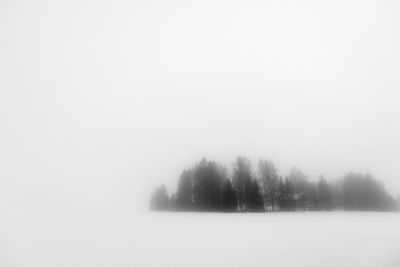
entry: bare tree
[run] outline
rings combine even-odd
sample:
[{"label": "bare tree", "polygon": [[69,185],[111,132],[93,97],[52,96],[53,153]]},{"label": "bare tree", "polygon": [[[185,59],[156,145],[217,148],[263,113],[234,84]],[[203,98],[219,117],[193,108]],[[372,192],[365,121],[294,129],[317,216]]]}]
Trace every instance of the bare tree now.
[{"label": "bare tree", "polygon": [[250,160],[244,157],[237,157],[236,161],[233,168],[233,184],[235,189],[237,193],[238,203],[239,210],[244,211],[247,209],[247,203],[249,187],[251,183],[252,176],[252,172]]},{"label": "bare tree", "polygon": [[277,172],[275,167],[272,161],[264,160],[260,160],[258,167],[258,178],[259,178],[262,190],[264,203],[267,210],[274,210],[277,205],[278,193],[279,182]]}]

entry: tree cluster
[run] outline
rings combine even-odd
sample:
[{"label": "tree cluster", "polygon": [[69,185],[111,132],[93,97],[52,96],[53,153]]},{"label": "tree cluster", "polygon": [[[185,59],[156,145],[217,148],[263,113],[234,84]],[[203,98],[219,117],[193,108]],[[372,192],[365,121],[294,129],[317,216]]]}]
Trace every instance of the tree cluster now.
[{"label": "tree cluster", "polygon": [[352,210],[384,211],[397,210],[399,206],[398,202],[386,192],[382,184],[376,181],[370,174],[350,173],[334,183],[329,183],[321,176],[318,182],[310,181],[306,175],[298,168],[293,168],[285,178],[279,176],[273,162],[266,160],[260,160],[256,174],[253,170],[250,160],[244,157],[238,157],[233,165],[232,172],[228,175],[228,170],[214,162],[203,159],[192,168],[183,170],[180,176],[176,193],[168,196],[165,186],[157,187],[151,196],[150,207],[153,210],[201,211],[242,212],[282,211],[305,210],[331,210],[335,209]]},{"label": "tree cluster", "polygon": [[390,210],[395,209],[397,204],[393,197],[386,193],[384,188],[382,184],[377,181],[369,174],[363,175],[356,173],[350,173],[344,178],[343,189],[344,187],[343,195],[343,207],[348,210]]}]

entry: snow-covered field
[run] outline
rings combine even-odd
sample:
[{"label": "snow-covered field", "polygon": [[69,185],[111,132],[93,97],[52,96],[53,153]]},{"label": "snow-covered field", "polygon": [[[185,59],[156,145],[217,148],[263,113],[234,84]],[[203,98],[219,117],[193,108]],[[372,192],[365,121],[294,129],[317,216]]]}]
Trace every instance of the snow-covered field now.
[{"label": "snow-covered field", "polygon": [[267,266],[400,266],[400,213],[350,213],[346,212],[316,213],[311,212],[243,214],[177,213],[107,213],[67,212],[4,211],[0,216],[0,266],[5,267],[11,266],[42,267],[67,266],[97,267],[106,266]]}]

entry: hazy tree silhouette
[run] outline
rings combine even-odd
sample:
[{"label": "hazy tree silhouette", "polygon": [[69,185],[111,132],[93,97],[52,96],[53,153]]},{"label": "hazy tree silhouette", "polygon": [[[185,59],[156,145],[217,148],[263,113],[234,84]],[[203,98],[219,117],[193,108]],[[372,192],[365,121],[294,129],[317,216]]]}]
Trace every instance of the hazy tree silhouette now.
[{"label": "hazy tree silhouette", "polygon": [[309,188],[309,209],[312,210],[317,210],[321,207],[320,206],[317,189],[316,185],[314,183],[310,183]]},{"label": "hazy tree silhouette", "polygon": [[319,204],[319,208],[323,210],[330,210],[333,208],[333,204],[331,192],[327,183],[324,179],[322,175],[318,183],[318,194]]},{"label": "hazy tree silhouette", "polygon": [[400,210],[400,194],[398,194],[395,201],[396,202],[395,205],[395,210]]},{"label": "hazy tree silhouette", "polygon": [[251,165],[250,160],[244,157],[238,157],[234,165],[233,170],[233,185],[237,193],[238,203],[239,210],[244,211],[247,209],[247,205],[249,185],[251,184],[252,174]]},{"label": "hazy tree silhouette", "polygon": [[278,179],[278,208],[281,210],[285,210],[286,206],[285,199],[286,198],[285,185],[283,180],[280,176]]},{"label": "hazy tree silhouette", "polygon": [[343,183],[343,179],[339,179],[328,184],[331,192],[332,197],[333,207],[335,209],[342,209],[344,205],[344,200]]},{"label": "hazy tree silhouette", "polygon": [[161,211],[170,209],[169,208],[169,199],[165,185],[160,185],[162,186],[157,187],[153,193],[151,197],[150,206],[151,209],[154,210]]},{"label": "hazy tree silhouette", "polygon": [[271,161],[265,160],[260,160],[258,168],[259,179],[261,184],[262,191],[264,203],[266,208],[272,210],[277,206],[278,198],[278,188],[279,184],[277,171],[274,165]]},{"label": "hazy tree silhouette", "polygon": [[260,188],[258,183],[256,179],[252,179],[248,181],[247,200],[247,210],[253,212],[258,212],[263,211],[265,210]]},{"label": "hazy tree silhouette", "polygon": [[307,187],[308,179],[306,175],[298,168],[294,167],[291,171],[287,178],[287,182],[291,188],[291,195],[294,207],[295,208],[299,208],[304,209],[306,208],[308,204],[307,193]]},{"label": "hazy tree silhouette", "polygon": [[396,210],[395,200],[384,190],[383,185],[379,183],[369,174],[365,175],[358,173],[350,173],[346,175],[343,184],[344,204],[343,202],[344,209],[349,210]]},{"label": "hazy tree silhouette", "polygon": [[294,193],[293,186],[290,180],[286,178],[284,181],[281,177],[280,179],[279,184],[279,206],[281,210],[292,210],[295,208]]},{"label": "hazy tree silhouette", "polygon": [[194,171],[185,169],[182,173],[179,179],[177,193],[176,192],[175,206],[177,210],[189,210],[192,208],[193,202],[192,204],[193,192],[193,172]]},{"label": "hazy tree silhouette", "polygon": [[196,209],[201,210],[207,210],[211,211],[220,209],[220,201],[222,182],[222,177],[219,171],[218,167],[216,163],[211,161],[207,161],[206,159],[202,159],[199,164],[195,167],[193,175],[193,204]]},{"label": "hazy tree silhouette", "polygon": [[236,193],[233,188],[231,181],[228,179],[226,179],[223,184],[222,188],[221,197],[221,210],[228,212],[236,211],[237,209],[237,205],[238,201],[237,198]]},{"label": "hazy tree silhouette", "polygon": [[260,160],[258,167],[258,176],[253,175],[250,160],[244,157],[237,157],[233,167],[232,176],[229,178],[227,169],[213,162],[203,159],[192,168],[183,170],[179,178],[177,191],[169,198],[164,185],[157,187],[151,196],[150,205],[151,210],[173,210],[182,211],[187,210],[232,212],[237,211],[262,211],[276,209],[284,211],[297,210],[330,210],[334,209],[384,211],[400,210],[400,196],[395,199],[385,190],[382,184],[369,174],[349,173],[342,179],[329,183],[321,176],[317,183],[308,181],[308,177],[298,168],[293,168],[285,179],[278,176],[276,169],[271,161]]},{"label": "hazy tree silhouette", "polygon": [[349,210],[361,209],[361,188],[358,186],[362,184],[362,178],[363,180],[362,174],[350,173],[346,175],[346,176],[343,183],[343,189],[344,197],[343,195],[344,204],[343,202],[344,209]]},{"label": "hazy tree silhouette", "polygon": [[176,211],[177,210],[176,205],[176,196],[175,194],[171,194],[169,201],[169,209],[173,211]]}]

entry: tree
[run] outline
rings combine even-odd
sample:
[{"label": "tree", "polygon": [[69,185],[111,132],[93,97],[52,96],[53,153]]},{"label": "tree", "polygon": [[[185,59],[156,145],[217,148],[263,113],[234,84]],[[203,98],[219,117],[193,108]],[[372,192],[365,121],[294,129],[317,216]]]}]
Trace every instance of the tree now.
[{"label": "tree", "polygon": [[345,210],[354,210],[359,209],[359,194],[360,196],[359,189],[357,185],[358,183],[359,185],[362,178],[362,174],[350,173],[345,176],[343,183],[343,206]]},{"label": "tree", "polygon": [[176,205],[176,196],[177,195],[173,194],[170,196],[169,203],[169,209],[173,211],[176,211],[177,210]]},{"label": "tree", "polygon": [[176,209],[181,210],[189,210],[192,208],[193,188],[193,173],[191,170],[187,170],[185,169],[182,173],[179,179],[177,192],[176,195],[175,206],[176,204]]},{"label": "tree", "polygon": [[333,206],[332,195],[328,185],[322,175],[318,183],[318,193],[319,205],[319,209],[326,210],[331,210]]},{"label": "tree", "polygon": [[177,191],[169,199],[165,185],[158,186],[151,195],[150,206],[151,210],[187,210],[210,211],[224,211],[228,212],[241,211],[263,211],[277,208],[282,211],[299,209],[308,210],[329,210],[339,208],[347,210],[391,211],[400,209],[400,195],[396,199],[387,192],[382,184],[369,174],[349,173],[342,179],[329,183],[321,176],[318,182],[309,182],[307,177],[299,168],[293,168],[286,178],[278,177],[275,167],[271,161],[261,160],[258,165],[258,177],[253,174],[250,160],[244,157],[238,157],[233,165],[232,176],[228,175],[228,169],[204,158],[192,168],[183,170],[178,182]]},{"label": "tree", "polygon": [[343,198],[344,200],[343,191],[343,179],[336,179],[338,180],[331,181],[329,184],[330,189],[332,196],[333,208],[338,209],[343,208]]},{"label": "tree", "polygon": [[283,179],[280,176],[278,179],[278,206],[280,210],[284,210],[286,205],[285,200],[285,187]]},{"label": "tree", "polygon": [[259,185],[256,179],[250,179],[249,182],[247,196],[247,210],[252,212],[256,212],[265,211],[264,206],[263,200],[260,189]]},{"label": "tree", "polygon": [[295,208],[299,208],[304,209],[307,207],[308,203],[307,194],[306,189],[307,191],[308,178],[299,168],[293,167],[287,179],[290,184],[292,191],[292,196],[295,206]]},{"label": "tree", "polygon": [[236,193],[233,188],[231,181],[227,178],[224,183],[223,183],[221,195],[221,210],[228,212],[232,212],[237,210],[237,200]]},{"label": "tree", "polygon": [[153,193],[150,202],[150,206],[151,210],[161,211],[170,209],[169,208],[169,197],[167,193],[165,185],[160,185],[162,186],[157,187]]},{"label": "tree", "polygon": [[309,189],[309,207],[311,210],[315,210],[319,209],[319,201],[317,189],[316,185],[313,183],[311,183]]},{"label": "tree", "polygon": [[258,168],[259,178],[262,188],[263,198],[266,208],[273,210],[277,206],[278,190],[279,183],[276,169],[274,165],[271,161],[265,160],[260,160]]},{"label": "tree", "polygon": [[278,201],[280,210],[290,210],[294,209],[294,194],[293,187],[289,179],[286,178],[284,181],[282,178],[279,178],[279,184],[278,188],[279,194]]},{"label": "tree", "polygon": [[194,168],[193,177],[193,204],[196,209],[201,210],[205,210],[214,211],[220,209],[221,188],[222,184],[222,179],[221,174],[218,167],[216,163],[211,161],[207,161],[206,159],[202,159],[198,165]]},{"label": "tree", "polygon": [[361,210],[382,211],[395,210],[396,208],[395,202],[392,196],[389,195],[385,190],[382,184],[376,181],[372,176],[368,174],[364,175],[359,173],[350,173],[345,176],[343,183],[343,205],[344,209],[349,210]]},{"label": "tree", "polygon": [[243,211],[247,210],[247,199],[248,201],[247,193],[249,189],[249,185],[251,181],[252,177],[251,165],[250,160],[244,157],[238,157],[235,164],[234,163],[233,172],[233,184],[235,189],[237,193],[238,203],[239,210]]}]

